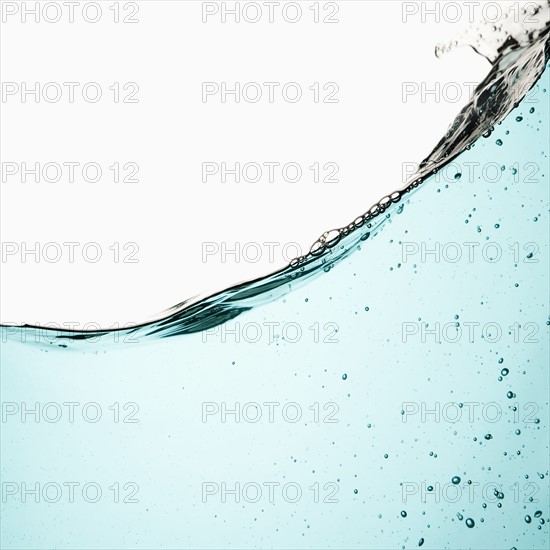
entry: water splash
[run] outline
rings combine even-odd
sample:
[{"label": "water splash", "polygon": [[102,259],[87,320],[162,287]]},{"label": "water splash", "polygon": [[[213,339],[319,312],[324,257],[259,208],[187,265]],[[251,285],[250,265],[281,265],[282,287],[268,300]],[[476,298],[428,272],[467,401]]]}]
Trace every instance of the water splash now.
[{"label": "water splash", "polygon": [[409,197],[426,181],[482,137],[488,137],[496,126],[513,110],[536,84],[543,72],[550,56],[550,0],[525,9],[521,24],[507,13],[499,23],[490,26],[486,23],[472,28],[460,38],[448,44],[436,46],[436,55],[440,56],[456,47],[468,45],[487,59],[492,64],[489,73],[476,89],[470,102],[463,108],[429,156],[421,163],[415,176],[405,187],[386,196],[345,227],[324,232],[313,244],[308,254],[295,259],[285,268],[254,280],[241,283],[212,295],[198,296],[179,303],[150,320],[131,327],[116,329],[77,331],[60,328],[46,328],[33,325],[1,326],[3,341],[12,340],[27,343],[51,343],[52,347],[67,348],[83,341],[93,342],[110,333],[118,333],[117,337],[142,341],[203,331],[231,320],[250,309],[277,299],[328,271],[361,247],[363,242],[376,236],[393,217],[402,213]]}]

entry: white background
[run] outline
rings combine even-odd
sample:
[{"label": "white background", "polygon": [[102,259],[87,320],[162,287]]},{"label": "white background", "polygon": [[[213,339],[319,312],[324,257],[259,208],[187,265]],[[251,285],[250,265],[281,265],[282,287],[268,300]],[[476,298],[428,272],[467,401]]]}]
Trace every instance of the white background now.
[{"label": "white background", "polygon": [[[69,24],[66,10],[58,23],[22,21],[21,12],[7,18],[1,29],[1,78],[3,83],[79,82],[74,103],[68,101],[67,87],[60,102],[34,101],[32,94],[22,103],[21,94],[2,97],[1,163],[97,162],[104,172],[98,183],[83,182],[77,169],[75,182],[21,182],[19,174],[2,181],[2,242],[21,244],[78,242],[74,263],[70,263],[67,247],[57,263],[18,254],[2,258],[1,321],[5,323],[98,323],[104,326],[140,321],[191,296],[220,289],[283,267],[288,261],[281,251],[287,243],[298,243],[304,253],[323,231],[346,225],[385,195],[403,186],[403,163],[418,162],[430,153],[470,94],[466,83],[478,83],[489,70],[488,62],[468,48],[460,48],[438,60],[434,54],[435,44],[452,39],[469,26],[469,11],[464,9],[455,24],[447,21],[432,15],[421,16],[421,10],[436,3],[416,2],[419,12],[403,21],[404,1],[340,1],[334,24],[314,23],[311,1],[301,1],[302,19],[290,25],[275,8],[275,21],[269,24],[267,8],[259,23],[221,23],[219,14],[202,22],[202,1],[139,1],[138,23],[113,23],[112,1],[100,2],[103,17],[94,25],[83,20],[81,7],[75,7],[75,22]],[[278,175],[274,183],[202,181],[202,162],[237,162],[296,162],[304,169],[301,182],[288,183]],[[236,103],[231,96],[224,105],[219,95],[202,102],[202,82],[225,82],[232,87],[235,82],[298,82],[304,95],[296,105],[282,100],[279,87],[274,102]],[[257,263],[216,255],[204,262],[203,245],[206,241],[230,248],[256,242],[263,254]],[[403,97],[403,82],[431,88],[457,82],[463,93],[457,102],[440,95]],[[138,183],[113,183],[110,167],[114,162],[139,164]],[[338,183],[313,182],[309,165],[331,162],[339,164]],[[315,83],[338,83],[337,104],[315,103],[309,86]],[[137,82],[139,103],[114,103],[110,85]],[[115,262],[110,245],[137,242],[137,263]],[[84,102],[80,91],[86,82],[99,82],[104,95],[98,103]],[[82,260],[82,245],[90,242],[100,243],[103,256],[96,264]],[[328,2],[320,2],[321,18],[332,12]],[[265,242],[279,243],[272,258]],[[119,2],[121,17],[129,14]],[[246,249],[251,257],[257,247]]]}]

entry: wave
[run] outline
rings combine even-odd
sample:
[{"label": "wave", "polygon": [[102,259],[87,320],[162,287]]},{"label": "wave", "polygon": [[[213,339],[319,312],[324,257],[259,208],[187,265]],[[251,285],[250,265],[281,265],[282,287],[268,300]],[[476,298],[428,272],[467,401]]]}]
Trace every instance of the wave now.
[{"label": "wave", "polygon": [[324,232],[312,245],[308,254],[294,259],[287,267],[262,277],[238,284],[211,295],[196,296],[173,306],[151,319],[130,327],[100,330],[75,330],[26,324],[22,325],[1,325],[2,341],[11,340],[28,343],[40,343],[47,342],[60,348],[74,348],[79,341],[98,342],[101,337],[115,332],[119,338],[140,342],[203,331],[224,323],[255,307],[275,300],[330,270],[338,263],[360,248],[364,242],[375,237],[393,216],[401,214],[410,197],[425,182],[464,151],[474,146],[477,140],[488,136],[522,100],[535,85],[543,73],[550,56],[550,0],[530,8],[532,17],[525,17],[521,24],[504,15],[502,21],[490,28],[482,24],[472,28],[462,37],[446,45],[437,45],[435,55],[440,56],[457,47],[469,46],[491,63],[490,71],[474,92],[471,99],[454,120],[446,133],[427,158],[420,163],[418,170],[406,186],[384,197],[345,227]]}]

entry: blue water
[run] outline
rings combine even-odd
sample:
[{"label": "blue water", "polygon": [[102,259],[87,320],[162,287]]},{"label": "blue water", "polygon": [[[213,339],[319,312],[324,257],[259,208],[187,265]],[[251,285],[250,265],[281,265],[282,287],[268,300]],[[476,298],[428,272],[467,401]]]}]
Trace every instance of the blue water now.
[{"label": "blue water", "polygon": [[[327,273],[275,302],[251,310],[209,331],[132,345],[121,340],[105,347],[87,343],[72,351],[45,344],[29,346],[10,339],[2,344],[1,399],[2,548],[418,548],[466,548],[547,549],[549,540],[549,348],[548,85],[548,69],[529,101],[518,106],[495,131],[426,182],[385,225],[379,235]],[[440,257],[421,253],[439,246]]]}]

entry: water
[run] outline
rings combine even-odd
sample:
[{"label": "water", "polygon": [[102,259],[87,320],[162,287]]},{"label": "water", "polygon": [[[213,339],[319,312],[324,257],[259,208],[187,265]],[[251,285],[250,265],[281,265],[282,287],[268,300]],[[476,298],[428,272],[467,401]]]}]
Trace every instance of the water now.
[{"label": "water", "polygon": [[[547,68],[530,93],[498,124],[514,105],[509,79],[478,104],[492,109],[466,110],[424,165],[418,179],[377,214],[314,244],[313,253],[282,272],[192,304],[183,304],[138,330],[86,334],[3,327],[1,375],[2,548],[434,548],[547,548],[549,540],[549,328],[548,214],[549,72]],[[544,40],[527,53],[531,68],[523,70],[523,78],[532,78],[544,68]],[[516,65],[495,61],[517,73]],[[495,85],[496,67],[486,84]]]}]

